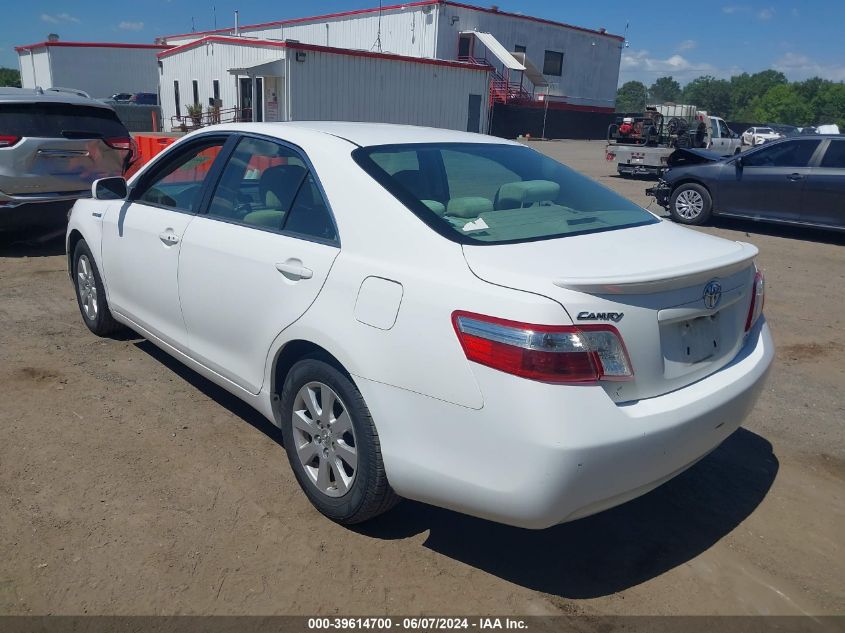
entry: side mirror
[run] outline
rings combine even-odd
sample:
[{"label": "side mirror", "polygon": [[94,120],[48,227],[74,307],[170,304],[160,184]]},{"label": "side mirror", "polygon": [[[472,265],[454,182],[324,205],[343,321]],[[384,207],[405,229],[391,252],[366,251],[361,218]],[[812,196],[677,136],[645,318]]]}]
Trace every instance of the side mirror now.
[{"label": "side mirror", "polygon": [[126,198],[128,194],[127,181],[122,177],[109,177],[96,180],[92,185],[92,197],[97,200],[122,200]]}]

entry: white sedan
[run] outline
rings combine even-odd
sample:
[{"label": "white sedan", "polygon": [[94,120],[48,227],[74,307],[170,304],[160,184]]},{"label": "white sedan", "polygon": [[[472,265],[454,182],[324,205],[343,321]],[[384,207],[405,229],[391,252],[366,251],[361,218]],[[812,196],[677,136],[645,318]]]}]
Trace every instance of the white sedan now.
[{"label": "white sedan", "polygon": [[769,141],[782,138],[782,135],[768,127],[751,127],[742,134],[742,143],[745,145],[755,146],[763,144]]},{"label": "white sedan", "polygon": [[589,515],[642,495],[691,466],[733,433],[756,402],[775,351],[762,309],[765,289],[752,246],[693,231],[662,220],[574,171],[522,145],[493,137],[442,130],[377,124],[306,122],[213,126],[188,135],[155,158],[130,180],[104,178],[93,185],[94,199],[76,202],[66,235],[69,264],[83,321],[94,334],[107,335],[126,325],[207,378],[244,400],[281,428],[289,461],[297,480],[318,511],[348,525],[375,517],[403,496],[516,526],[542,528]]}]

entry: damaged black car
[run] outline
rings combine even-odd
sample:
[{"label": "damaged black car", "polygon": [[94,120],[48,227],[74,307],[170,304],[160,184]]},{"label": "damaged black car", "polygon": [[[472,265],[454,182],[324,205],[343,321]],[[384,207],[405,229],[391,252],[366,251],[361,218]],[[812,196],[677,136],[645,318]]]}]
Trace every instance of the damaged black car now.
[{"label": "damaged black car", "polygon": [[845,226],[845,135],[819,135],[815,137],[791,137],[769,143],[731,157],[724,157],[701,149],[678,149],[671,155],[657,185],[646,190],[677,222],[692,225],[703,225],[714,215],[720,215],[844,230]]}]

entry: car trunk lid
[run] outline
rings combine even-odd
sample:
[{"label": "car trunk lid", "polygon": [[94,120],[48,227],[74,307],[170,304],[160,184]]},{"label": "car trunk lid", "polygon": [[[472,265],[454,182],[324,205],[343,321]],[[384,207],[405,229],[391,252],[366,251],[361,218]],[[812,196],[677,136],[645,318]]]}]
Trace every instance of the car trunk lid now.
[{"label": "car trunk lid", "polygon": [[489,283],[542,294],[562,304],[575,325],[610,324],[620,332],[628,351],[634,371],[633,381],[605,383],[605,389],[617,403],[647,398],[678,389],[707,375],[728,363],[742,345],[754,273],[753,260],[758,250],[750,244],[732,242],[663,222],[639,227],[519,244],[463,247],[465,258],[472,272]]},{"label": "car trunk lid", "polygon": [[111,109],[93,106],[64,103],[15,102],[0,105],[0,133],[21,139],[13,145],[2,149],[3,160],[0,166],[0,191],[11,195],[84,191],[98,178],[121,174],[128,151],[114,148],[106,142],[115,139],[128,140],[129,134]]}]

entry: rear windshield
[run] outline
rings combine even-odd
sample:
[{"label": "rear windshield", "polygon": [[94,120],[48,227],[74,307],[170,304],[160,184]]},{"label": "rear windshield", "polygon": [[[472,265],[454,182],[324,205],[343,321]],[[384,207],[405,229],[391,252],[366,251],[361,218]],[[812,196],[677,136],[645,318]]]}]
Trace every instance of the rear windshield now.
[{"label": "rear windshield", "polygon": [[7,134],[24,137],[61,138],[108,138],[128,136],[128,132],[112,110],[104,108],[57,103],[0,103],[0,134]]},{"label": "rear windshield", "polygon": [[617,229],[659,222],[654,216],[615,193],[569,168],[527,147],[501,144],[455,144],[441,143],[379,146],[356,149],[352,156],[376,180],[434,229],[453,240],[466,243],[505,243],[543,239]]}]

